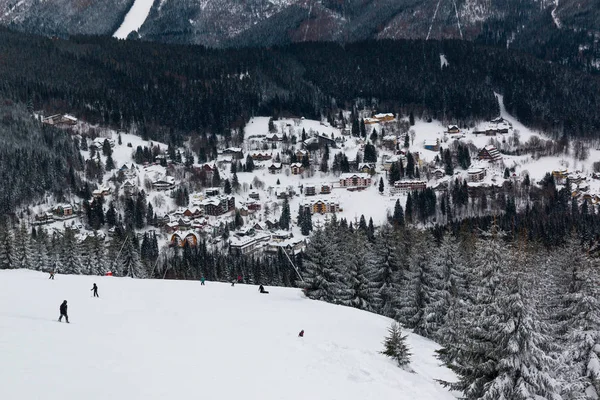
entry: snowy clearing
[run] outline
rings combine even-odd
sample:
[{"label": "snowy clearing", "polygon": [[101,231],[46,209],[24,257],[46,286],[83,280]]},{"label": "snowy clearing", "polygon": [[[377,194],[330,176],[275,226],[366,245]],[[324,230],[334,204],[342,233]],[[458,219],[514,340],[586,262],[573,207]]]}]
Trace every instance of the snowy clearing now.
[{"label": "snowy clearing", "polygon": [[[309,398],[357,400],[402,398],[443,400],[455,398],[433,379],[453,379],[453,373],[439,366],[432,353],[439,346],[428,340],[410,333],[408,340],[413,355],[412,374],[403,370],[379,353],[390,320],[374,314],[306,299],[299,290],[269,287],[270,295],[260,295],[256,286],[207,283],[184,281],[134,280],[125,278],[57,275],[53,282],[44,273],[22,270],[2,270],[0,276],[0,385],[3,398],[55,400],[118,398],[132,400],[208,398],[213,399],[305,399]],[[59,304],[68,299],[71,324],[57,322]],[[98,283],[100,299],[91,297],[90,290],[94,282]],[[301,329],[305,330],[305,338],[296,337]]]},{"label": "snowy clearing", "polygon": [[125,17],[123,22],[117,31],[112,36],[119,39],[126,39],[129,34],[133,31],[138,31],[147,18],[154,2],[154,0],[135,0],[135,2]]}]

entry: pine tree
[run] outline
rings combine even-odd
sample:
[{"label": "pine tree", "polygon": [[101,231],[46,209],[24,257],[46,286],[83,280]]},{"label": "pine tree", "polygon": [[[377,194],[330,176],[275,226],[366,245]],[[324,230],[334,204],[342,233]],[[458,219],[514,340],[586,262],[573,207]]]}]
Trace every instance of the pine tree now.
[{"label": "pine tree", "polygon": [[5,221],[0,222],[0,269],[8,269],[17,268],[17,262],[15,252],[15,248],[14,237],[11,229],[10,229]]},{"label": "pine tree", "polygon": [[323,229],[319,227],[315,231],[307,247],[303,261],[304,271],[303,276],[305,282],[299,282],[299,286],[303,288],[306,295],[311,299],[328,301],[332,302],[336,299],[337,287],[340,281],[340,275],[336,263],[336,257],[337,253],[334,248],[334,245]]},{"label": "pine tree", "polygon": [[117,216],[115,207],[113,202],[111,202],[109,206],[109,208],[106,214],[106,223],[111,227],[115,226],[117,222]]},{"label": "pine tree", "polygon": [[399,240],[398,233],[392,230],[389,225],[384,225],[378,233],[371,258],[375,260],[373,264],[374,268],[372,275],[373,288],[375,295],[375,310],[386,317],[394,317],[394,304],[398,294],[399,286],[402,282],[402,273],[401,275],[402,262],[399,255]]},{"label": "pine tree", "polygon": [[40,271],[45,271],[50,267],[47,245],[47,235],[45,231],[40,227],[37,231],[35,239],[34,240],[32,236],[32,248],[33,252],[32,257],[33,269]]},{"label": "pine tree", "polygon": [[518,277],[509,277],[505,295],[496,297],[495,315],[493,319],[495,323],[487,334],[489,339],[493,346],[490,356],[494,361],[493,373],[488,375],[488,379],[493,377],[485,386],[484,400],[509,399],[520,400],[539,399],[560,399],[556,383],[549,373],[554,367],[554,360],[547,354],[550,347],[550,339],[544,332],[547,328],[541,323],[533,307],[531,299],[526,298],[523,282]]},{"label": "pine tree", "polygon": [[230,195],[232,193],[232,189],[231,184],[229,180],[230,179],[226,179],[224,185],[224,193],[228,195]]},{"label": "pine tree", "polygon": [[396,319],[403,323],[406,326],[414,329],[414,332],[420,335],[431,338],[434,334],[438,326],[437,321],[441,316],[429,314],[425,312],[435,300],[434,296],[437,292],[435,277],[430,264],[428,255],[426,251],[427,245],[432,240],[419,235],[413,245],[413,251],[409,260],[409,271],[407,284],[400,296]]},{"label": "pine tree", "polygon": [[494,336],[498,322],[497,315],[497,298],[504,295],[501,290],[501,267],[504,263],[503,256],[505,250],[501,245],[499,236],[503,236],[494,225],[491,231],[484,233],[483,238],[478,240],[475,247],[475,253],[470,266],[479,282],[473,302],[465,313],[465,317],[457,330],[456,341],[445,343],[441,352],[448,367],[458,375],[459,381],[450,383],[445,381],[444,385],[458,391],[462,392],[466,400],[473,400],[482,398],[486,393],[488,386],[498,374],[498,355],[494,353],[497,347]]},{"label": "pine tree", "polygon": [[411,354],[406,343],[407,335],[402,336],[400,326],[394,321],[388,330],[389,336],[386,337],[384,341],[384,349],[381,353],[391,358],[396,361],[399,367],[403,367],[409,364]]},{"label": "pine tree", "polygon": [[399,162],[395,162],[391,165],[388,177],[388,182],[391,188],[393,186],[395,182],[399,181],[402,177],[402,175],[400,171],[400,167]]},{"label": "pine tree", "polygon": [[379,188],[378,189],[380,194],[383,194],[385,185],[384,187],[383,177],[380,177],[379,186]]},{"label": "pine tree", "polygon": [[350,235],[349,240],[353,250],[346,261],[346,269],[344,270],[343,287],[338,295],[340,299],[340,304],[368,311],[372,311],[372,305],[374,297],[373,285],[371,282],[371,276],[373,268],[368,257],[368,243],[365,233],[360,230]]},{"label": "pine tree", "polygon": [[114,161],[112,157],[112,151],[107,157],[105,167],[106,171],[110,171],[116,168]]},{"label": "pine tree", "polygon": [[218,168],[215,168],[213,172],[212,179],[212,186],[215,187],[219,187],[221,184],[221,179]]},{"label": "pine tree", "polygon": [[126,238],[126,242],[123,246],[121,257],[121,264],[123,276],[135,278],[145,278],[147,274],[143,267],[143,265],[140,260],[140,256],[133,239],[134,234],[130,232]]},{"label": "pine tree", "polygon": [[408,224],[413,222],[413,199],[411,193],[409,193],[407,197],[406,203],[405,206],[406,206],[405,213],[405,220]]},{"label": "pine tree", "polygon": [[102,237],[98,235],[94,235],[94,237],[90,238],[89,257],[92,264],[88,266],[89,268],[89,274],[101,276],[106,274],[107,270],[107,266],[106,251],[104,241]]},{"label": "pine tree", "polygon": [[246,172],[253,172],[255,168],[254,162],[251,156],[248,154],[246,158],[245,169]]},{"label": "pine tree", "polygon": [[81,247],[75,235],[75,232],[71,229],[65,229],[62,241],[62,250],[61,254],[62,272],[66,274],[80,274],[83,272],[83,268],[81,260]]},{"label": "pine tree", "polygon": [[585,399],[598,399],[600,394],[600,300],[600,272],[598,272],[597,263],[593,263],[579,243],[577,236],[573,233],[568,239],[564,249],[558,252],[559,256],[553,260],[552,265],[558,266],[558,271],[554,271],[555,279],[559,281],[560,285],[550,289],[552,293],[559,292],[558,303],[553,305],[551,312],[556,316],[558,340],[562,347],[560,375],[561,376],[562,396],[564,400]]},{"label": "pine tree", "polygon": [[[453,337],[455,325],[452,325],[458,321],[452,318],[458,317],[459,310],[455,307],[464,307],[464,300],[466,296],[466,281],[467,277],[466,267],[458,242],[448,232],[443,238],[440,244],[438,251],[434,252],[431,260],[432,268],[434,272],[435,286],[436,292],[432,295],[433,301],[426,306],[423,314],[432,316],[430,322],[435,335],[442,344],[457,339]],[[446,319],[450,316],[450,320]]]},{"label": "pine tree", "polygon": [[29,269],[33,269],[32,249],[32,245],[31,238],[27,229],[27,228],[23,222],[20,227],[16,230],[15,235],[15,268]]},{"label": "pine tree", "polygon": [[279,221],[279,227],[282,229],[289,230],[290,228],[291,218],[291,214],[289,204],[288,197],[284,198],[282,210],[281,215]]},{"label": "pine tree", "polygon": [[232,187],[233,191],[238,192],[240,188],[240,184],[238,178],[237,173],[234,173],[232,179]]},{"label": "pine tree", "polygon": [[396,200],[394,211],[391,222],[392,222],[393,227],[396,229],[403,228],[405,224],[404,217],[404,211],[401,205],[399,200]]}]

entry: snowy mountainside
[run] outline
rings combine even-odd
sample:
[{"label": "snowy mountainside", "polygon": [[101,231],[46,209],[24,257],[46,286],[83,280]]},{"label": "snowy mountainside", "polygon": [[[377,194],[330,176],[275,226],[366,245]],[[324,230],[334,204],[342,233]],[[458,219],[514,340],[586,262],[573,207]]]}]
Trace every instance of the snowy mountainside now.
[{"label": "snowy mountainside", "polygon": [[107,34],[112,32],[120,26],[127,12],[135,0],[105,0],[101,1],[67,0],[40,1],[34,0],[9,0],[0,2],[0,24],[7,25],[33,33],[62,35],[69,34]]},{"label": "snowy mountainside", "polygon": [[[208,283],[178,281],[136,280],[123,278],[58,275],[52,282],[45,274],[22,270],[2,270],[0,276],[0,372],[3,378],[2,393],[8,398],[81,399],[162,399],[166,397],[184,399],[203,397],[217,399],[389,399],[403,396],[422,400],[455,398],[434,379],[454,380],[454,376],[434,359],[435,343],[416,335],[408,333],[408,343],[412,352],[412,373],[401,369],[381,354],[383,338],[391,320],[371,313],[306,299],[298,289],[268,288],[270,295],[260,295],[256,286]],[[56,322],[59,304],[67,299],[70,324]],[[98,284],[100,299],[92,298],[90,290],[94,282]],[[296,337],[301,329],[305,330],[305,338]]]}]

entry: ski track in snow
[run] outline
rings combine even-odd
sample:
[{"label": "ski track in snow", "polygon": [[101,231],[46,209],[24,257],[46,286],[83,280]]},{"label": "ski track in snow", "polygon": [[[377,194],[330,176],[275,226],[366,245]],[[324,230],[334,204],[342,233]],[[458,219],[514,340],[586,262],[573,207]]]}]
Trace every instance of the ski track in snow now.
[{"label": "ski track in snow", "polygon": [[123,22],[116,32],[112,36],[120,39],[126,39],[129,34],[133,31],[137,31],[143,24],[147,18],[154,2],[154,0],[135,0],[135,2],[125,17]]},{"label": "ski track in snow", "polygon": [[[434,380],[440,379],[453,381],[456,377],[451,371],[440,366],[433,352],[440,347],[430,340],[408,332],[408,344],[412,353],[411,373],[397,367],[393,361],[380,354],[383,339],[392,320],[381,316],[355,309],[306,299],[298,289],[267,287],[268,295],[259,295],[257,286],[242,284],[232,285],[206,281],[206,287],[195,281],[143,280],[112,277],[57,275],[55,280],[48,280],[47,274],[24,270],[0,270],[0,393],[4,399],[87,400],[125,399],[129,400],[188,399],[302,400],[311,399],[378,400],[400,398],[427,400],[455,400],[454,396]],[[68,314],[72,324],[58,323],[59,305],[66,299],[69,305]],[[90,289],[95,281],[98,285],[100,298],[92,298]],[[301,329],[305,330],[304,338],[296,337]]]}]

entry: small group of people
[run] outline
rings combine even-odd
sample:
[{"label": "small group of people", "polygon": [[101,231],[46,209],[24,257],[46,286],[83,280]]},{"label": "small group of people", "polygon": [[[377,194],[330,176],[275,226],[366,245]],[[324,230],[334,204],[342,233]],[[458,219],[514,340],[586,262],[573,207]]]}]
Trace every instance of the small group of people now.
[{"label": "small group of people", "polygon": [[[58,321],[62,323],[62,321],[63,316],[68,324],[69,322],[68,314],[67,311],[68,309],[67,300],[64,300],[61,304],[59,310],[60,311],[60,315]],[[94,283],[92,288],[90,289],[93,293],[93,297],[99,297],[98,292],[98,287],[96,283]],[[52,277],[51,279],[55,279],[53,278],[53,274],[51,271]]]}]

